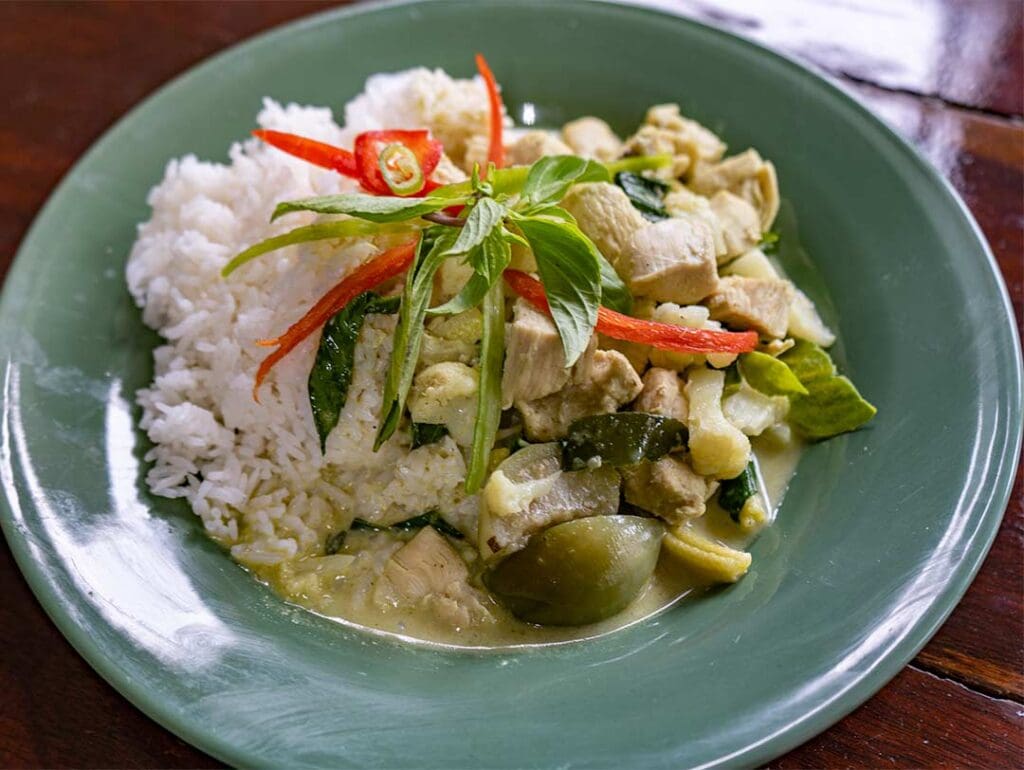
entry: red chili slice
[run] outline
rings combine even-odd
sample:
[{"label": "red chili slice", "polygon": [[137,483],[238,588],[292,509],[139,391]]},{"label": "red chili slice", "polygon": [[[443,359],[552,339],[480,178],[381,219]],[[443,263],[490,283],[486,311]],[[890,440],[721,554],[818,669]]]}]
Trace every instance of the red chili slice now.
[{"label": "red chili slice", "polygon": [[334,170],[346,176],[358,179],[358,173],[355,157],[352,152],[335,146],[293,134],[270,130],[259,129],[252,131],[253,135],[278,149],[319,166]]},{"label": "red chili slice", "polygon": [[[630,317],[604,307],[599,307],[596,328],[598,332],[614,339],[650,345],[659,349],[683,353],[742,353],[754,350],[759,339],[755,331],[737,332],[717,331],[684,327]],[[544,312],[550,312],[543,286],[539,281],[520,271],[509,269],[504,271],[504,278],[513,291]]]},{"label": "red chili slice", "polygon": [[[427,180],[439,163],[444,148],[440,141],[431,138],[427,130],[387,130],[363,132],[356,137],[354,148],[355,160],[360,182],[367,191],[381,195],[394,195],[393,191],[384,178],[379,165],[380,154],[387,146],[397,143],[403,145],[411,151],[419,163],[424,180]],[[423,188],[407,196],[423,195]]]},{"label": "red chili slice", "polygon": [[505,164],[505,156],[503,140],[503,106],[498,85],[490,68],[483,55],[478,53],[475,58],[478,71],[484,80],[487,90],[489,106],[489,127],[490,137],[489,142],[488,161],[498,168],[503,168]]},{"label": "red chili slice", "polygon": [[418,243],[414,241],[387,250],[374,257],[351,272],[322,297],[309,311],[283,334],[277,338],[257,341],[261,346],[278,348],[263,360],[257,372],[253,389],[253,399],[259,403],[258,389],[273,367],[307,337],[323,326],[332,317],[341,310],[355,297],[406,271],[412,265]]}]

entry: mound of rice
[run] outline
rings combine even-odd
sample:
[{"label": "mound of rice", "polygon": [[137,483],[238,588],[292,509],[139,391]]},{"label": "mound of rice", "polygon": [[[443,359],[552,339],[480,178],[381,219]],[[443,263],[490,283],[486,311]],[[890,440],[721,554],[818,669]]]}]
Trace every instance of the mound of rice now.
[{"label": "mound of rice", "polygon": [[[354,377],[340,421],[322,454],[308,403],[307,382],[318,339],[315,335],[280,363],[261,390],[261,404],[250,395],[256,369],[268,350],[253,344],[259,339],[277,336],[307,310],[340,276],[379,251],[372,243],[302,245],[272,252],[223,279],[219,271],[232,256],[255,242],[314,220],[312,215],[291,215],[270,225],[270,214],[279,201],[353,190],[353,181],[290,157],[253,139],[231,146],[229,165],[201,161],[191,155],[169,162],[163,181],[149,193],[152,218],[141,226],[126,267],[126,282],[147,323],[168,341],[154,351],[155,380],[137,396],[144,413],[141,425],[155,445],[145,458],[153,464],[146,480],[155,495],[186,498],[210,535],[227,546],[238,561],[269,565],[321,546],[325,533],[355,517],[386,525],[437,508],[468,533],[475,529],[476,501],[463,493],[464,459],[450,438],[409,452],[409,435],[400,431],[376,454],[372,449],[394,317],[369,316],[357,347]],[[358,132],[380,128],[430,128],[457,160],[475,138],[487,133],[487,100],[480,80],[453,80],[441,71],[415,70],[369,78],[364,92],[346,106],[344,128],[335,123],[330,109],[264,102],[257,124],[349,147]]]}]

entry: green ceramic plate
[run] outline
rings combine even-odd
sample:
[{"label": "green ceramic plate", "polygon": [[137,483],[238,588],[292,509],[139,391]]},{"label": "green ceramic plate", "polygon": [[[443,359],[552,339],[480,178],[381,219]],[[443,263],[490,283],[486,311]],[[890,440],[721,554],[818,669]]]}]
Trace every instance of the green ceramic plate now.
[{"label": "green ceramic plate", "polygon": [[[1020,352],[1006,294],[986,244],[958,198],[921,158],[848,95],[785,58],[712,28],[636,7],[574,2],[450,2],[345,9],[282,28],[229,51],[171,83],[122,120],[89,152],[52,196],[20,249],[0,304],[0,342],[4,365],[0,474],[5,489],[4,530],[25,575],[57,625],[96,669],[147,714],[204,750],[236,765],[362,767],[659,767],[752,765],[799,744],[861,703],[902,667],[937,628],[970,582],[996,530],[1007,499],[1021,436]],[[840,358],[880,413],[870,429],[817,446],[806,454],[777,524],[756,543],[754,569],[740,584],[599,640],[535,652],[457,654],[379,641],[280,602],[205,538],[186,509],[147,495],[142,479],[145,442],[136,429],[133,391],[149,381],[153,337],[125,293],[121,272],[137,223],[149,217],[144,197],[169,158],[190,152],[216,160],[250,128],[262,96],[341,107],[370,73],[426,64],[468,76],[478,48],[485,49],[516,115],[529,102],[545,124],[596,112],[626,132],[652,103],[677,100],[739,150],[753,144],[777,164],[790,212],[786,219],[821,271],[814,275],[789,237],[785,265],[833,310],[841,335]]]}]

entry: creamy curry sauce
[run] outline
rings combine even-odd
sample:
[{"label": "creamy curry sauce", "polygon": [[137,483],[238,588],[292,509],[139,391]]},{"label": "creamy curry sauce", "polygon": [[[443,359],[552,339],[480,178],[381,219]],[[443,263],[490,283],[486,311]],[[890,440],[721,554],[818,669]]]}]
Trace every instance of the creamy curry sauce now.
[{"label": "creamy curry sauce", "polygon": [[[622,612],[601,622],[583,626],[538,626],[517,619],[488,594],[486,602],[496,622],[456,629],[435,617],[428,608],[402,609],[383,607],[372,599],[374,577],[388,557],[416,533],[400,536],[387,533],[350,532],[346,545],[352,559],[342,559],[336,574],[324,574],[323,566],[318,566],[319,574],[304,568],[307,563],[320,563],[324,560],[300,559],[278,565],[254,567],[256,574],[284,598],[324,616],[352,626],[412,640],[463,648],[501,648],[557,644],[599,636],[641,621],[682,600],[702,593],[710,584],[663,549],[656,569],[643,592]],[[781,445],[764,438],[753,438],[751,442],[771,515],[770,526],[796,469],[803,446],[797,442]],[[707,512],[693,524],[718,541],[737,549],[746,549],[757,535],[734,524],[712,497]],[[469,561],[475,558],[475,550],[470,543],[459,543],[459,550]]]}]

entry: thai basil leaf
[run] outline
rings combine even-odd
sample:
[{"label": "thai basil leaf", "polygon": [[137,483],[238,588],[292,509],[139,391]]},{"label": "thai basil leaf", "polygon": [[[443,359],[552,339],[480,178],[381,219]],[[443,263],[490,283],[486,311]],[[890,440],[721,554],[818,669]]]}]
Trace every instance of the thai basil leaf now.
[{"label": "thai basil leaf", "polygon": [[732,479],[723,480],[720,485],[718,496],[718,501],[720,505],[729,515],[734,522],[739,523],[740,519],[740,514],[747,500],[758,492],[757,472],[755,463],[751,461],[740,475]]},{"label": "thai basil leaf", "polygon": [[669,218],[664,203],[664,197],[669,189],[668,185],[656,180],[646,178],[638,174],[630,172],[620,172],[615,175],[615,184],[623,190],[632,204],[647,220],[655,222]]},{"label": "thai basil leaf", "polygon": [[[632,310],[633,296],[614,268],[595,245],[594,250],[598,257],[600,269],[602,297],[601,304],[611,309],[628,315]],[[569,223],[578,228],[575,218],[566,210],[557,206],[549,206],[534,212],[531,216],[563,221]]]},{"label": "thai basil leaf", "polygon": [[552,317],[561,339],[567,367],[574,364],[587,347],[596,325],[597,311],[601,301],[601,273],[599,255],[593,243],[573,223],[556,221],[545,217],[518,216],[514,221],[529,242],[538,266],[538,271],[546,293]]},{"label": "thai basil leaf", "polygon": [[386,527],[375,525],[359,518],[354,519],[349,530],[366,530],[380,532],[392,531],[399,532],[415,530],[430,526],[441,533],[457,539],[464,539],[463,533],[445,520],[438,511],[433,510]]},{"label": "thai basil leaf", "polygon": [[566,438],[562,442],[562,468],[567,471],[584,469],[592,462],[600,461],[601,466],[619,467],[636,465],[644,460],[655,461],[684,444],[687,436],[687,431],[684,424],[672,418],[651,414],[635,412],[624,412],[589,416],[577,420],[570,425]]},{"label": "thai basil leaf", "polygon": [[608,308],[627,315],[632,312],[633,296],[614,268],[604,256],[598,251],[601,285],[601,304]]},{"label": "thai basil leaf", "polygon": [[372,313],[393,313],[398,310],[399,298],[382,298],[370,291],[356,297],[325,324],[317,354],[308,378],[308,396],[322,451],[325,450],[327,438],[338,422],[340,413],[345,404],[353,372],[355,346],[366,315]]},{"label": "thai basil leaf", "polygon": [[309,211],[325,214],[345,214],[369,221],[383,223],[405,221],[455,205],[466,202],[467,198],[456,198],[434,195],[419,198],[411,197],[377,196],[358,193],[346,193],[291,201],[279,203],[272,216],[272,221],[285,214],[298,211]]},{"label": "thai basil leaf", "polygon": [[[434,274],[448,256],[458,234],[450,228],[431,228],[423,238],[412,268],[408,271],[400,309],[398,323],[392,341],[392,348],[388,371],[384,383],[380,421],[374,447],[374,452],[395,432],[403,413],[407,396],[413,379],[422,341],[424,317],[431,297]],[[424,245],[432,240],[432,245],[427,252]]]},{"label": "thai basil leaf", "polygon": [[372,223],[357,219],[350,219],[337,221],[323,222],[297,228],[281,235],[269,238],[253,245],[241,252],[228,262],[222,270],[222,276],[226,277],[239,267],[263,254],[295,244],[322,240],[372,236],[379,234],[410,231],[408,227],[395,225]]},{"label": "thai basil leaf", "polygon": [[440,441],[444,436],[448,435],[448,431],[445,425],[441,424],[423,423],[413,422],[411,425],[411,448],[414,449]]},{"label": "thai basil leaf", "polygon": [[774,396],[808,395],[807,389],[786,363],[765,353],[755,351],[741,355],[738,362],[739,370],[749,385],[760,392]]},{"label": "thai basil leaf", "polygon": [[429,315],[458,314],[478,305],[493,285],[500,280],[502,272],[508,265],[511,259],[511,250],[508,240],[508,235],[499,221],[481,242],[468,253],[467,262],[473,267],[474,271],[470,278],[457,295],[442,305],[428,310]]},{"label": "thai basil leaf", "polygon": [[543,157],[531,166],[521,194],[521,207],[524,212],[531,212],[540,207],[556,203],[561,200],[572,185],[583,182],[610,181],[608,169],[599,162],[570,155]]},{"label": "thai basil leaf", "polygon": [[834,364],[828,353],[815,344],[804,340],[797,340],[795,346],[781,355],[779,359],[786,363],[807,390],[807,395],[790,395],[789,421],[805,437],[816,440],[824,439],[857,429],[874,417],[878,410],[863,398],[848,377],[836,375]]},{"label": "thai basil leaf", "polygon": [[507,207],[490,198],[481,198],[471,209],[462,228],[451,250],[454,255],[467,254],[473,249],[481,245],[484,241],[501,223],[507,212]]},{"label": "thai basil leaf", "polygon": [[504,325],[505,307],[502,281],[497,279],[484,296],[482,309],[483,327],[479,370],[480,374],[476,418],[465,487],[468,493],[473,494],[481,488],[486,477],[491,451],[494,445],[501,417],[501,384],[504,353]]}]

